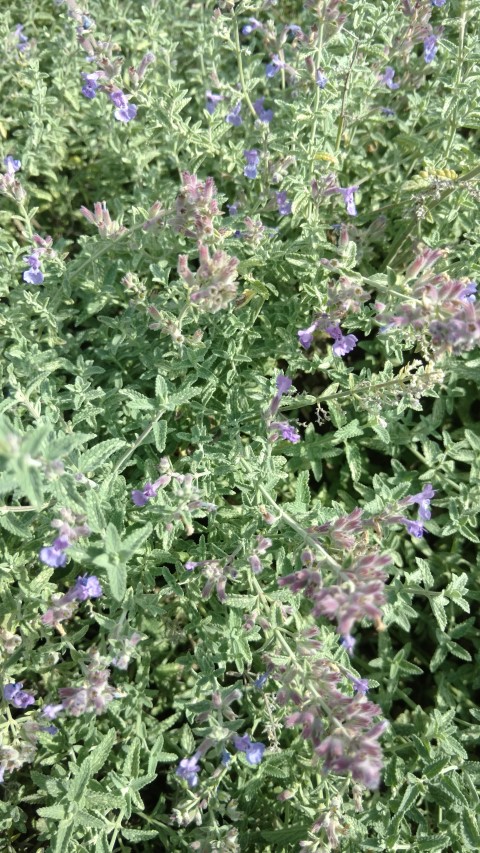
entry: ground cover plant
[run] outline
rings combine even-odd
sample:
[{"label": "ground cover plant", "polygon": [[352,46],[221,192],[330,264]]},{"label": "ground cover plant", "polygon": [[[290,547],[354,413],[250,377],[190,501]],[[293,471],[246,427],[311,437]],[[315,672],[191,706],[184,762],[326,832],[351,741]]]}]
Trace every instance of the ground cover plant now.
[{"label": "ground cover plant", "polygon": [[2,398],[0,405],[0,650],[2,707],[0,757],[2,850],[59,853],[187,851],[432,851],[451,853],[479,850],[479,581],[476,520],[480,505],[479,352],[479,66],[478,0],[295,0],[284,2],[141,0],[7,2],[1,17],[0,327]]}]

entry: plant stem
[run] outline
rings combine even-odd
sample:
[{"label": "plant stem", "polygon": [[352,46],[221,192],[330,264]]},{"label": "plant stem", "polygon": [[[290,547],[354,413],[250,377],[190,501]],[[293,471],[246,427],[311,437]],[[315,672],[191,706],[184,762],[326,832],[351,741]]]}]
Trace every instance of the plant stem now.
[{"label": "plant stem", "polygon": [[116,474],[124,464],[132,455],[150,433],[155,425],[164,414],[164,410],[160,410],[154,418],[138,437],[134,443],[123,454],[116,464],[112,472],[112,476]]},{"label": "plant stem", "polygon": [[243,94],[250,111],[255,120],[258,118],[247,90],[244,74],[239,33],[238,23],[235,18],[234,25],[234,33],[235,41],[234,43],[240,80]]}]

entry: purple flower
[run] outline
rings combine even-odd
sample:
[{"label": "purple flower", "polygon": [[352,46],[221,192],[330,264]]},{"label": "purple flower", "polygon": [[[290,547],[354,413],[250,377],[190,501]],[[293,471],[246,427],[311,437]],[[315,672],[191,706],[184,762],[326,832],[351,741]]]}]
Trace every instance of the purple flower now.
[{"label": "purple flower", "polygon": [[77,578],[74,586],[71,591],[71,598],[79,601],[83,601],[100,597],[103,593],[102,588],[96,576],[91,576],[85,575]]},{"label": "purple flower", "polygon": [[472,303],[476,301],[476,295],[478,284],[474,281],[470,281],[462,291],[458,294],[459,298],[465,301],[472,302]]},{"label": "purple flower", "polygon": [[23,682],[16,683],[11,683],[6,685],[3,690],[4,699],[15,707],[20,709],[24,709],[35,703],[35,699],[33,695],[27,692],[22,690]]},{"label": "purple flower", "polygon": [[242,29],[242,35],[248,35],[258,29],[263,29],[262,23],[255,18],[251,16],[248,20],[247,24],[244,25]]},{"label": "purple flower", "polygon": [[18,39],[17,48],[20,52],[24,52],[29,46],[29,38],[23,34],[24,25],[20,24],[15,27],[14,32]]},{"label": "purple flower", "polygon": [[423,538],[424,528],[422,523],[417,521],[406,519],[402,520],[408,532],[413,536],[417,538]]},{"label": "purple flower", "polygon": [[239,202],[236,202],[231,205],[227,205],[228,212],[230,216],[233,216],[237,214],[239,206]]},{"label": "purple flower", "polygon": [[101,72],[94,72],[92,73],[82,72],[82,76],[85,82],[81,90],[82,94],[87,98],[91,99],[95,98],[99,85],[97,81],[100,75],[101,77]]},{"label": "purple flower", "polygon": [[298,330],[297,334],[300,343],[303,348],[308,349],[312,345],[313,341],[313,335],[317,328],[317,322],[314,322],[311,326],[307,328],[302,330]]},{"label": "purple flower", "polygon": [[259,97],[253,104],[254,109],[258,117],[262,122],[266,123],[270,123],[273,118],[273,109],[264,109],[264,105],[265,97]]},{"label": "purple flower", "polygon": [[165,484],[163,475],[161,478],[154,483],[147,482],[142,490],[135,489],[131,491],[131,497],[134,504],[139,507],[143,507],[151,498],[155,497],[160,486]]},{"label": "purple flower", "polygon": [[381,110],[382,114],[386,116],[391,117],[395,115],[395,111],[393,109],[386,107],[382,107]]},{"label": "purple flower", "polygon": [[395,75],[395,71],[393,67],[387,66],[384,73],[379,77],[380,81],[386,85],[389,89],[394,90],[398,89],[400,84],[392,82]]},{"label": "purple flower", "polygon": [[276,53],[272,58],[270,63],[266,67],[266,74],[267,78],[272,78],[282,69],[286,68],[286,63],[280,59]]},{"label": "purple flower", "polygon": [[401,506],[406,506],[416,503],[419,507],[419,518],[424,521],[430,520],[431,514],[430,501],[432,500],[436,493],[431,484],[427,483],[423,488],[421,492],[403,499],[399,502]]},{"label": "purple flower", "polygon": [[354,637],[348,633],[342,637],[341,643],[342,647],[346,650],[349,655],[352,655],[356,641]]},{"label": "purple flower", "polygon": [[436,36],[433,34],[424,39],[423,43],[424,47],[424,59],[427,64],[433,61],[434,58],[438,49],[438,41]]},{"label": "purple flower", "polygon": [[221,754],[221,758],[220,760],[222,765],[226,767],[229,763],[231,759],[231,756],[226,749],[223,749]]},{"label": "purple flower", "polygon": [[319,69],[318,69],[316,73],[316,82],[320,89],[324,89],[328,83],[328,79],[324,73]]},{"label": "purple flower", "polygon": [[56,719],[59,713],[61,713],[64,709],[62,703],[58,704],[48,704],[44,706],[41,713],[45,717],[50,720]]},{"label": "purple flower", "polygon": [[257,176],[257,170],[260,160],[259,153],[256,148],[249,150],[244,150],[244,154],[247,164],[244,169],[244,176],[250,179],[255,179]]},{"label": "purple flower", "polygon": [[190,788],[196,787],[198,783],[198,774],[200,770],[200,767],[198,763],[198,758],[195,753],[191,758],[185,758],[181,760],[175,772],[178,777],[184,779]]},{"label": "purple flower", "polygon": [[243,122],[241,115],[241,102],[238,102],[227,115],[225,121],[233,126],[240,126]]},{"label": "purple flower", "polygon": [[60,568],[66,566],[67,556],[64,549],[55,544],[59,540],[55,540],[52,546],[45,546],[39,550],[39,558],[42,563],[53,568]]},{"label": "purple flower", "polygon": [[116,120],[126,123],[130,121],[136,117],[137,113],[137,105],[133,104],[128,104],[127,106],[119,108],[114,111],[114,116]]},{"label": "purple flower", "polygon": [[280,192],[276,192],[276,200],[279,212],[282,216],[291,214],[292,210],[292,203],[287,200],[287,194],[285,190]]},{"label": "purple flower", "polygon": [[258,689],[263,689],[264,686],[268,679],[268,673],[264,673],[257,677],[257,678],[254,682],[253,686],[257,688]]},{"label": "purple flower", "polygon": [[348,678],[352,684],[356,693],[359,693],[364,696],[368,691],[368,679],[361,679],[349,674]]},{"label": "purple flower", "polygon": [[276,380],[276,386],[280,395],[282,395],[287,392],[291,388],[292,384],[292,380],[288,377],[282,374],[279,374]]},{"label": "purple flower", "polygon": [[344,356],[355,348],[358,339],[355,335],[351,334],[344,336],[339,326],[330,325],[324,330],[334,338],[334,343],[332,347],[333,354],[336,356]]},{"label": "purple flower", "polygon": [[43,284],[44,276],[40,266],[40,259],[37,253],[35,252],[30,255],[24,257],[25,263],[31,268],[24,271],[22,275],[23,280],[27,283],[37,285]]},{"label": "purple flower", "polygon": [[247,762],[253,766],[257,765],[261,762],[266,746],[259,742],[252,742],[248,734],[242,736],[236,735],[233,736],[233,742],[236,749],[245,753]]},{"label": "purple flower", "polygon": [[291,33],[295,36],[303,35],[303,32],[300,26],[294,24],[286,25],[285,32],[290,33]]},{"label": "purple flower", "polygon": [[270,425],[270,428],[280,434],[283,439],[295,444],[301,440],[300,436],[296,429],[290,424],[286,422],[275,422]]},{"label": "purple flower", "polygon": [[206,109],[211,116],[214,113],[217,106],[223,99],[222,95],[212,93],[209,89],[206,92]]},{"label": "purple flower", "polygon": [[114,116],[116,120],[126,123],[135,118],[137,111],[137,105],[133,104],[129,104],[129,98],[124,94],[122,90],[118,89],[109,94],[110,99],[117,108],[114,112]]},{"label": "purple flower", "polygon": [[4,164],[6,168],[6,174],[12,176],[21,169],[21,161],[14,159],[10,154],[4,158]]},{"label": "purple flower", "polygon": [[432,5],[438,7],[442,7],[445,5],[446,1],[447,0],[432,0]]},{"label": "purple flower", "polygon": [[345,188],[339,188],[344,200],[346,207],[347,212],[349,215],[356,216],[357,214],[354,197],[355,192],[360,188],[356,185]]}]

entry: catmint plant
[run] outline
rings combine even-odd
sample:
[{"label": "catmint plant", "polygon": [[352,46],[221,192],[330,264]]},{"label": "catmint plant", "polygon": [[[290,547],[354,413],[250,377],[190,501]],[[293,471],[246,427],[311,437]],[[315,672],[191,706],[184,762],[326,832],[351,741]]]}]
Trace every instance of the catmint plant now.
[{"label": "catmint plant", "polygon": [[478,68],[477,0],[346,3],[341,0],[122,3],[75,0],[21,0],[3,13],[0,143],[0,327],[2,398],[0,405],[0,812],[5,848],[66,853],[138,851],[284,851],[362,853],[407,849],[459,853],[480,850],[478,811],[478,622],[479,395]]}]

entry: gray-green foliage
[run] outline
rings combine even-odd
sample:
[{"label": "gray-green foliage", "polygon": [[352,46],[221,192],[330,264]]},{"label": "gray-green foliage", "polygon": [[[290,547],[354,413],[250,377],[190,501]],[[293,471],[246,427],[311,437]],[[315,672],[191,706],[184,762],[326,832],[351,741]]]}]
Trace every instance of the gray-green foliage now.
[{"label": "gray-green foliage", "polygon": [[[57,689],[80,684],[93,646],[110,662],[134,631],[142,635],[127,670],[112,669],[116,696],[103,714],[59,717],[57,734],[37,733],[37,751],[5,777],[0,812],[4,850],[87,851],[324,851],[478,851],[480,844],[478,817],[478,627],[474,617],[480,601],[476,521],[480,504],[479,352],[433,353],[429,341],[409,328],[380,335],[373,303],[409,293],[405,270],[423,244],[449,249],[438,268],[466,281],[478,276],[479,51],[475,31],[478,0],[451,0],[431,13],[434,27],[445,26],[434,63],[424,64],[421,46],[401,46],[408,20],[397,2],[259,3],[92,0],[87,11],[95,23],[95,38],[116,43],[127,70],[151,50],[156,56],[135,96],[139,115],[126,125],[115,121],[108,97],[83,98],[80,73],[89,70],[65,4],[20,1],[1,14],[1,152],[23,161],[17,177],[27,194],[22,207],[6,194],[0,210],[0,367],[4,397],[0,405],[1,627],[22,642],[2,650],[2,683],[20,681],[36,694],[36,707],[20,714],[3,705],[2,743],[16,743],[22,720],[57,699]],[[276,582],[300,567],[308,531],[362,507],[366,517],[379,519],[428,482],[437,490],[425,537],[413,538],[399,523],[368,528],[360,546],[390,554],[388,600],[378,632],[365,619],[351,662],[329,620],[312,620],[310,604]],[[380,789],[360,792],[348,776],[325,774],[297,728],[287,728],[277,693],[295,654],[309,688],[307,664],[296,645],[301,632],[317,624],[322,657],[370,681],[370,693],[390,725],[382,740],[385,764]],[[214,179],[221,207],[239,201],[238,214],[216,218],[208,244],[238,258],[239,290],[228,308],[211,314],[195,309],[176,265],[181,254],[196,268],[197,240],[171,225],[183,170]],[[306,352],[296,336],[325,305],[329,282],[340,273],[373,296],[346,315],[345,328],[361,341],[348,359],[335,357],[325,334]],[[48,601],[84,574],[99,576],[105,595],[82,604],[60,632],[41,623]],[[55,537],[50,525],[63,507],[85,519],[92,533],[71,545],[66,567],[53,569],[40,563],[37,552]],[[250,15],[272,23],[272,34],[295,22],[307,35],[282,47],[295,72],[265,78],[265,65],[280,47],[257,32],[235,39]],[[301,442],[271,441],[265,419],[279,372],[292,377],[296,393],[284,397],[279,414],[301,425]],[[45,285],[28,287],[21,279],[33,232],[54,237],[55,258],[45,260]],[[311,180],[320,185],[331,171],[342,187],[359,184],[357,219],[347,218],[341,196],[315,198]],[[208,738],[214,746],[201,760],[200,784],[190,790],[174,773],[177,764]],[[78,211],[102,200],[125,231],[102,238]],[[175,477],[146,507],[135,507],[129,493],[157,479],[161,457]],[[254,767],[228,744],[236,731],[268,745],[260,766]],[[274,542],[257,577],[248,563],[260,533]],[[248,105],[263,94],[276,115],[270,124],[255,122]],[[258,180],[244,178],[244,148],[262,153]],[[395,66],[401,88],[394,93],[377,82],[387,62]],[[213,580],[201,566],[187,572],[185,563],[215,560],[224,569]],[[293,204],[293,215],[279,217],[274,193],[282,189]],[[205,108],[205,90],[221,91],[225,99],[210,117]],[[32,44],[19,53],[12,31],[21,22]],[[321,90],[312,79],[308,61],[324,69],[329,84]],[[224,116],[241,99],[243,126],[228,125]],[[260,217],[267,231],[249,236],[244,217]],[[273,669],[262,691],[253,686],[269,660]],[[346,246],[332,226],[349,219]],[[217,743],[235,753],[225,767]],[[192,475],[193,496],[185,493],[185,475]],[[395,116],[381,113],[393,103]]]}]

